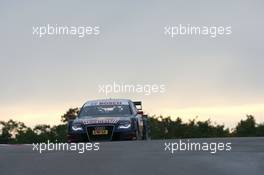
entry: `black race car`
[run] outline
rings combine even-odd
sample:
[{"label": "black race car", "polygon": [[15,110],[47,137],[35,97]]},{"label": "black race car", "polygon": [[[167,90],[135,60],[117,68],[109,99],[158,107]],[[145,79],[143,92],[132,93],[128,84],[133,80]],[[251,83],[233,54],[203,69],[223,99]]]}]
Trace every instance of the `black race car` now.
[{"label": "black race car", "polygon": [[72,120],[68,122],[68,142],[80,142],[101,141],[124,140],[141,140],[148,139],[150,131],[149,129],[147,115],[143,115],[142,107],[141,102],[132,102],[131,100],[123,99],[109,99],[105,100],[95,100],[86,102],[81,109],[76,119]]}]

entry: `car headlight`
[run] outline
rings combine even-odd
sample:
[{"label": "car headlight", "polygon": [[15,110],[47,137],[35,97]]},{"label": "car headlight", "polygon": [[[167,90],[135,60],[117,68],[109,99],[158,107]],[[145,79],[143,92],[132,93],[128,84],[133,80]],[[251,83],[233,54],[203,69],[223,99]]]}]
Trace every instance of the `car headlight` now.
[{"label": "car headlight", "polygon": [[82,131],[83,129],[81,125],[82,124],[73,124],[71,128],[72,128],[73,131]]},{"label": "car headlight", "polygon": [[129,121],[125,121],[127,122],[123,122],[119,124],[118,128],[121,129],[127,129],[131,127],[131,122]]}]

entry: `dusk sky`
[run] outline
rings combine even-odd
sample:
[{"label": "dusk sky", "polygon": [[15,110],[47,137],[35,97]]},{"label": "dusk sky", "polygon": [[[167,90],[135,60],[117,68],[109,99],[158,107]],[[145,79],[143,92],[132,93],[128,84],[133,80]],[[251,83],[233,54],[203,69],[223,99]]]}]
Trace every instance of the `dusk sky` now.
[{"label": "dusk sky", "polygon": [[[157,1],[149,3],[138,1],[105,1],[103,7],[101,2],[86,2],[44,1],[40,2],[30,1],[21,2],[1,1],[0,6],[0,83],[0,120],[12,119],[24,122],[30,126],[44,123],[54,125],[60,123],[60,117],[69,107],[81,107],[83,103],[89,100],[104,98],[128,98],[134,100],[142,100],[145,112],[154,115],[170,115],[174,117],[181,117],[186,121],[198,116],[201,121],[209,118],[217,123],[232,127],[248,114],[254,115],[259,123],[264,122],[264,32],[264,1],[258,0],[245,2],[239,1],[223,1],[215,2],[207,1],[192,3],[185,1]],[[171,38],[164,36],[164,26],[179,24],[198,26],[232,26],[232,34],[214,38],[207,36],[178,36]],[[47,36],[40,38],[32,34],[34,26],[42,26],[47,24],[54,25],[81,26],[100,26],[100,35],[80,38],[76,36]],[[167,92],[148,95],[133,93],[119,93],[106,95],[98,92],[98,86],[102,84],[110,84],[114,82],[132,84],[164,84]]]}]

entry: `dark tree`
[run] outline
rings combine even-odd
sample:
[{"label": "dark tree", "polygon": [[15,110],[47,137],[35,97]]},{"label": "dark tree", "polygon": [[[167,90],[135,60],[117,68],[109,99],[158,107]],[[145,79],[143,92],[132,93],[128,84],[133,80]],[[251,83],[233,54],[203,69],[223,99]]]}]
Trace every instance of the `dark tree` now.
[{"label": "dark tree", "polygon": [[254,117],[251,115],[247,115],[247,119],[245,120],[241,120],[236,127],[234,133],[235,136],[241,137],[245,137],[256,136],[256,123]]},{"label": "dark tree", "polygon": [[264,123],[257,125],[256,132],[256,136],[264,136]]},{"label": "dark tree", "polygon": [[61,121],[65,123],[66,122],[69,120],[72,120],[76,118],[80,110],[79,108],[71,108],[67,111],[66,112],[66,113],[61,116]]}]

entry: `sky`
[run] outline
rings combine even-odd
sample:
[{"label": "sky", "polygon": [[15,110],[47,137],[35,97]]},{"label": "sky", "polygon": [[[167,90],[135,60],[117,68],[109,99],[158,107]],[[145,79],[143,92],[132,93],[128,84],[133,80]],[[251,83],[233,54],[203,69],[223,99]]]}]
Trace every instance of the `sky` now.
[{"label": "sky", "polygon": [[[12,119],[24,122],[30,126],[43,123],[54,125],[60,123],[60,117],[69,107],[81,107],[83,103],[89,100],[105,98],[128,98],[134,100],[142,100],[145,112],[151,115],[169,115],[173,117],[180,117],[187,121],[198,116],[201,121],[209,118],[217,123],[232,127],[248,114],[254,115],[259,123],[264,121],[264,61],[263,57],[264,45],[264,36],[263,32],[264,24],[264,2],[260,0],[246,1],[232,1],[226,0],[218,2],[204,1],[200,2],[192,1],[106,1],[84,1],[70,2],[49,0],[47,1],[0,1],[0,8],[0,109],[0,120]],[[232,26],[232,34],[214,38],[206,36],[179,36],[171,38],[164,36],[164,26],[180,24],[199,26]],[[40,38],[32,34],[32,27],[41,26],[48,24],[55,25],[80,26],[100,26],[100,35],[81,38],[73,36],[49,36]],[[110,84],[114,82],[132,84],[164,84],[167,92],[148,95],[133,93],[119,93],[106,95],[98,91],[98,86],[102,84]]]}]

